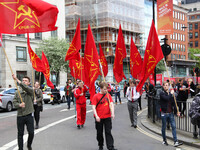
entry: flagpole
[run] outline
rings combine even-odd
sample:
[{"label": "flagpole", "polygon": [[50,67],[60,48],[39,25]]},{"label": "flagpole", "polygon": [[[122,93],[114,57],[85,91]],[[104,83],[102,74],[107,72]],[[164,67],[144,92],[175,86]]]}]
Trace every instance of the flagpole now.
[{"label": "flagpole", "polygon": [[130,78],[130,73],[128,63],[128,56],[127,58],[127,64],[128,74],[128,78]]},{"label": "flagpole", "polygon": [[39,86],[41,83],[41,75],[42,75],[40,71],[39,74],[40,72],[39,79]]},{"label": "flagpole", "polygon": [[[7,61],[9,65],[9,67],[11,71],[12,75],[14,74],[11,66],[7,55],[5,49],[1,40],[0,40],[4,54],[5,54]],[[22,104],[23,102],[23,101],[20,93],[18,88],[16,80],[14,80],[15,85],[17,89],[21,102]]]},{"label": "flagpole", "polygon": [[34,99],[35,101],[35,97],[34,86],[34,76],[33,71],[34,73],[33,68],[32,66],[32,80],[33,92]]},{"label": "flagpole", "polygon": [[[100,66],[101,73],[103,78],[104,83],[105,81],[105,79],[102,67],[100,60],[98,59]],[[111,112],[112,114],[112,109],[110,103],[110,99],[108,94],[108,90],[107,93],[106,93],[108,98],[109,106]]]},{"label": "flagpole", "polygon": [[[83,83],[82,78],[82,48],[80,52],[81,56],[80,54],[81,63],[80,65],[81,73],[81,80]],[[83,92],[83,87],[82,89],[82,94]]]},{"label": "flagpole", "polygon": [[[165,59],[163,57],[163,59],[167,73],[169,79],[169,83],[171,86],[171,81],[167,67]],[[179,109],[178,108],[176,98],[174,93],[173,95],[174,99],[177,110],[177,111],[179,115]]]}]

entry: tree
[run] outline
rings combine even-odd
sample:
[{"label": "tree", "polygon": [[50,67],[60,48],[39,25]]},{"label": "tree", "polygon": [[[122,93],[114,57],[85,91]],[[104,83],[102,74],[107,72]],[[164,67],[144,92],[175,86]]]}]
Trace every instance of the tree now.
[{"label": "tree", "polygon": [[200,69],[200,57],[194,56],[194,54],[200,54],[200,49],[190,48],[189,49],[189,55],[190,59],[198,61],[196,62],[196,66],[193,67],[199,67]]},{"label": "tree", "polygon": [[156,66],[156,73],[159,74],[165,71],[166,71],[165,64],[164,66],[164,61],[162,59]]},{"label": "tree", "polygon": [[61,70],[68,71],[68,62],[65,62],[65,59],[66,53],[69,47],[69,43],[67,43],[65,39],[51,38],[43,40],[42,41],[39,45],[39,48],[37,49],[37,53],[40,58],[41,58],[42,52],[42,50],[45,54],[48,60],[51,72],[56,74],[56,85],[58,85],[59,74]]}]

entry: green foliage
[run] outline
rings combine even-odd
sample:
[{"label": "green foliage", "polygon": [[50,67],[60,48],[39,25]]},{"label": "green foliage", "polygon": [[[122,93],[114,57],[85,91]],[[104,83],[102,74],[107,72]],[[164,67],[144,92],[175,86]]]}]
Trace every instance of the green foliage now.
[{"label": "green foliage", "polygon": [[159,62],[158,63],[156,66],[156,73],[159,74],[163,73],[165,70],[166,72],[166,70],[163,59]]},{"label": "green foliage", "polygon": [[200,57],[197,57],[193,55],[196,54],[200,54],[200,49],[190,48],[189,49],[189,55],[190,59],[198,61],[196,62],[196,66],[194,67],[199,67],[200,69]]},{"label": "green foliage", "polygon": [[67,43],[65,39],[51,38],[43,40],[39,45],[39,48],[37,49],[37,53],[40,58],[41,58],[42,52],[42,50],[45,54],[48,60],[50,67],[51,72],[56,72],[58,74],[63,68],[66,72],[68,69],[68,60],[66,63],[65,60],[66,53],[69,47],[69,43]]}]

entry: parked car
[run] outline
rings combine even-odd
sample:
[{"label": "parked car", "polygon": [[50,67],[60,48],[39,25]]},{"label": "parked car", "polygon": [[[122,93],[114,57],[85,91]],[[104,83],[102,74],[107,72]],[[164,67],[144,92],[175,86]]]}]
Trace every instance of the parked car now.
[{"label": "parked car", "polygon": [[15,93],[17,89],[15,88],[0,88],[0,108],[3,109],[4,109],[9,112],[13,110],[14,108],[13,101]]},{"label": "parked car", "polygon": [[51,92],[51,88],[50,87],[46,87],[48,88],[44,89],[42,93],[43,93],[43,100],[46,105],[49,101],[50,103],[50,100],[53,100],[53,96]]},{"label": "parked car", "polygon": [[66,86],[62,86],[58,89],[60,89],[60,92],[61,102],[64,103],[66,102],[66,100],[64,88]]}]

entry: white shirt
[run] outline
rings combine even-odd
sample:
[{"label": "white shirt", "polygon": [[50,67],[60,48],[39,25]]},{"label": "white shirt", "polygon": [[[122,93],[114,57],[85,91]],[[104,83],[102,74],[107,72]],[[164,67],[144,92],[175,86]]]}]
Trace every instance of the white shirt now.
[{"label": "white shirt", "polygon": [[[135,102],[140,96],[140,93],[136,91],[136,87],[128,87],[127,89],[126,96],[127,96],[129,101],[132,101],[132,97]],[[133,91],[133,97],[132,94],[132,89]],[[128,89],[132,88],[131,89],[131,90]]]}]

